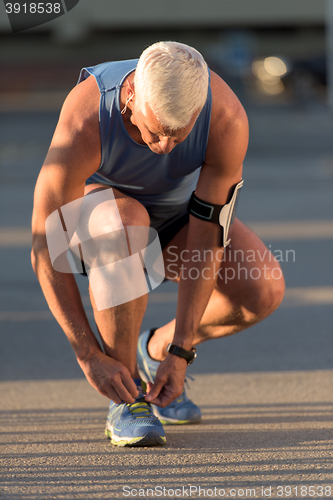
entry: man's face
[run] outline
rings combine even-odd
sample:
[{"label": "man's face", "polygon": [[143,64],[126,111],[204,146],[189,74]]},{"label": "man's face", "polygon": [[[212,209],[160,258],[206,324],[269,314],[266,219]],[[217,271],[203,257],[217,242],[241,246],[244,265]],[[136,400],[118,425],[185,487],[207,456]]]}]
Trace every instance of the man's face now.
[{"label": "man's face", "polygon": [[166,127],[163,127],[155,117],[150,107],[146,104],[146,115],[144,115],[134,101],[132,108],[131,122],[139,129],[143,140],[154,153],[159,154],[167,154],[178,144],[185,140],[191,131],[200,112],[195,112],[189,124],[184,128],[176,131],[172,131]]}]

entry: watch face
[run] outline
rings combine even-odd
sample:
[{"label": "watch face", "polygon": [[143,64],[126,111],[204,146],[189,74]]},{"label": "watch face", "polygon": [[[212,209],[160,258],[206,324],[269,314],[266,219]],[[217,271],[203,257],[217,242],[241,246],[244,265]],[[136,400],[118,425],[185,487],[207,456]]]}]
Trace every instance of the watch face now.
[{"label": "watch face", "polygon": [[194,360],[197,356],[197,352],[195,348],[193,348],[192,352],[192,356],[190,362],[189,360],[189,364],[193,363]]},{"label": "watch face", "polygon": [[193,355],[192,359],[188,361],[188,365],[192,364],[194,360],[197,356],[197,352],[195,351],[193,351]]}]

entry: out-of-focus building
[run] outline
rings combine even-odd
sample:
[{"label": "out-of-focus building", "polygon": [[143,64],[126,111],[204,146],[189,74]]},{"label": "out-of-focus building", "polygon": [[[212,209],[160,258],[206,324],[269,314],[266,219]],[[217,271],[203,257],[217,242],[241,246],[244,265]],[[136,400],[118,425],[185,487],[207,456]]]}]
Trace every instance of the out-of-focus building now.
[{"label": "out-of-focus building", "polygon": [[[169,0],[165,2],[161,0],[127,0],[126,2],[110,0],[80,0],[76,7],[59,21],[55,20],[42,28],[57,32],[59,36],[72,37],[97,29],[144,29],[159,28],[163,29],[174,28],[185,29],[189,27],[211,28],[234,26],[251,28],[258,27],[297,26],[323,25],[325,20],[325,0],[204,0]],[[0,30],[6,32],[9,28],[9,23],[5,15],[3,2],[1,2],[0,15]]]},{"label": "out-of-focus building", "polygon": [[[66,88],[76,80],[79,66],[97,64],[106,60],[128,59],[138,57],[143,49],[156,40],[174,39],[192,45],[202,52],[211,68],[219,73],[240,94],[246,91],[247,95],[287,100],[291,98],[305,103],[315,99],[326,100],[327,73],[333,83],[333,41],[331,51],[326,49],[325,34],[329,10],[326,5],[333,0],[204,0],[130,0],[124,1],[104,0],[80,0],[76,6],[60,17],[38,27],[12,35],[10,25],[5,10],[5,2],[0,2],[0,57],[6,75],[0,85],[0,92],[32,90],[41,86],[45,89]],[[62,6],[73,4],[73,0],[59,0]],[[24,78],[16,76],[19,69]],[[333,103],[333,84],[330,98]]]}]

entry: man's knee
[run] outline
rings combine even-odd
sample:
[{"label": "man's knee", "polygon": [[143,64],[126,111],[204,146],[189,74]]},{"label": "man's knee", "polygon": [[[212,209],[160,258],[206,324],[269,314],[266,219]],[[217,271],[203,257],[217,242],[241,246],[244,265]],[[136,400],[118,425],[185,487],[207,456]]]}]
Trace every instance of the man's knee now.
[{"label": "man's knee", "polygon": [[285,286],[283,274],[278,262],[274,261],[270,267],[260,263],[260,266],[249,268],[246,276],[242,276],[242,280],[237,280],[238,286],[234,288],[229,298],[234,305],[236,310],[240,310],[244,321],[248,326],[262,320],[278,308],[282,301],[285,290]]},{"label": "man's knee", "polygon": [[117,204],[119,212],[122,222],[124,226],[143,226],[150,227],[150,218],[148,213],[145,207],[138,201],[134,199],[128,199],[124,200],[122,199],[118,199]]},{"label": "man's knee", "polygon": [[116,189],[111,188],[97,184],[87,186],[83,204],[81,210],[80,220],[83,225],[88,225],[89,229],[95,232],[93,228],[97,228],[98,234],[106,233],[120,229],[124,226],[150,226],[150,221],[149,214],[144,206],[138,201],[122,193]]},{"label": "man's knee", "polygon": [[256,298],[255,305],[253,309],[256,316],[263,318],[267,316],[277,309],[283,299],[285,291],[285,283],[282,271],[277,261],[272,267],[266,268],[261,277],[256,284],[256,292],[253,294]]},{"label": "man's knee", "polygon": [[100,234],[106,234],[115,231],[119,231],[125,228],[134,226],[141,227],[141,226],[148,227],[150,226],[150,220],[149,215],[145,207],[141,203],[136,200],[127,198],[127,199],[116,200],[117,203],[107,204],[103,207],[103,203],[92,212],[89,221],[89,227],[95,226]]},{"label": "man's knee", "polygon": [[[104,189],[92,192],[85,196],[81,207],[80,220],[76,228],[76,234],[73,242],[83,255],[76,253],[85,263],[85,267],[100,267],[121,259],[128,257],[134,248],[144,248],[148,237],[146,228],[151,224],[148,213],[144,206],[136,200],[127,196],[109,189]],[[130,230],[134,226],[139,228]],[[138,229],[143,225],[145,229]]]}]

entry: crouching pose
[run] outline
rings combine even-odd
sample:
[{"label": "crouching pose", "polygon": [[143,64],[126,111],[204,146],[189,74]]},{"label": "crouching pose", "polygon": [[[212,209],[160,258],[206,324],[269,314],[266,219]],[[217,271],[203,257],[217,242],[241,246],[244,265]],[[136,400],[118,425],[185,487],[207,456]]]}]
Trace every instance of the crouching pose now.
[{"label": "crouching pose", "polygon": [[[197,423],[201,417],[200,409],[186,397],[184,386],[186,368],[195,358],[195,346],[203,342],[236,333],[260,321],[277,308],[283,298],[284,284],[279,265],[256,235],[234,216],[237,198],[242,186],[242,166],[248,143],[248,122],[243,108],[235,95],[222,79],[208,68],[201,54],[189,46],[174,42],[159,42],[147,48],[138,60],[110,62],[82,69],[78,84],[65,100],[51,145],[36,185],[34,203],[32,264],[51,310],[70,342],[86,378],[95,389],[111,400],[105,431],[114,445],[129,446],[163,444],[166,440],[162,424]],[[152,228],[157,231],[163,255],[165,277],[179,284],[176,318],[168,324],[139,333],[147,302],[147,293],[129,295],[132,264],[127,269],[126,280],[115,282],[103,272],[125,260],[134,263],[130,232],[134,228]],[[87,319],[73,273],[73,263],[60,269],[54,257],[54,246],[62,247],[59,224],[71,245],[77,249],[76,262],[89,277],[91,300],[102,346],[97,341]],[[91,260],[85,258],[88,236],[79,236],[78,224],[88,233],[98,251]],[[250,250],[261,259],[239,263],[233,256],[237,250],[244,254]],[[107,234],[113,234],[106,247],[97,239]],[[103,299],[109,296],[117,299],[113,303]],[[144,267],[143,261],[136,260],[135,266]],[[113,248],[118,248],[118,261],[114,255]],[[83,213],[86,223],[78,222]],[[70,208],[77,207],[70,217]]]}]

